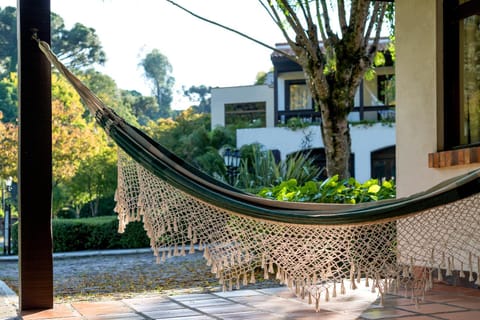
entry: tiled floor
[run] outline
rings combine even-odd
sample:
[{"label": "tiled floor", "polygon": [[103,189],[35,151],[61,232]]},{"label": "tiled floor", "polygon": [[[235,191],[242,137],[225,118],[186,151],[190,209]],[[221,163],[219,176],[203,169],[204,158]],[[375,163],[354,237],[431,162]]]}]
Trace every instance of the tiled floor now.
[{"label": "tiled floor", "polygon": [[55,305],[55,309],[39,312],[25,312],[22,318],[26,320],[37,320],[44,319],[67,320],[84,319],[92,320],[109,319],[130,320],[139,319],[188,320],[215,319],[311,319],[338,320],[359,319],[366,320],[383,319],[424,320],[430,319],[469,320],[480,319],[480,290],[460,288],[437,284],[434,289],[427,294],[424,301],[417,305],[410,299],[395,295],[386,295],[383,306],[379,306],[379,300],[376,294],[363,286],[358,289],[326,302],[322,302],[320,311],[316,312],[315,307],[302,300],[298,299],[286,288],[247,290],[202,294],[193,294],[170,296],[150,296],[116,301],[90,302],[78,302]]}]

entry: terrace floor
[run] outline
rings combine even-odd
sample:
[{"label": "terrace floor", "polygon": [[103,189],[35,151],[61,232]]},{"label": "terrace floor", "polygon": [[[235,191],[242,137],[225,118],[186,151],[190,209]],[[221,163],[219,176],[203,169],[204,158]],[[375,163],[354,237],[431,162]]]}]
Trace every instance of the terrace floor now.
[{"label": "terrace floor", "polygon": [[[438,319],[461,320],[480,319],[480,290],[461,288],[437,283],[433,290],[426,295],[424,301],[417,305],[412,299],[397,295],[386,295],[383,306],[379,306],[380,298],[369,289],[361,284],[358,289],[326,302],[322,301],[319,312],[315,312],[315,307],[297,298],[285,287],[196,294],[189,294],[165,296],[159,295],[140,296],[128,299],[90,302],[75,302],[56,304],[53,309],[39,312],[34,311],[24,312],[21,318],[0,313],[0,319],[21,319],[32,320],[46,319],[69,320],[118,319],[122,320],[159,319],[195,320],[206,319],[322,319],[326,320],[371,319],[390,319],[417,320]],[[4,306],[0,302],[0,309]],[[2,297],[0,289],[0,301]]]}]

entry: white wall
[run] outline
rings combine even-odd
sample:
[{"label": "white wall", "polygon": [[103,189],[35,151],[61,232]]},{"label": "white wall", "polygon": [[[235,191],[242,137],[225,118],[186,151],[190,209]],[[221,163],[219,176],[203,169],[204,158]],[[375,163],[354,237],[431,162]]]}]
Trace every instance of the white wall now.
[{"label": "white wall", "polygon": [[[285,127],[246,129],[241,129],[237,130],[237,149],[246,144],[259,143],[271,150],[276,149],[280,151],[282,160],[289,154],[301,150],[301,142],[306,134],[312,134],[312,148],[319,148],[323,147],[323,143],[320,132],[319,126],[310,126],[300,130],[293,131]],[[352,151],[355,155],[355,178],[360,181],[364,181],[370,179],[371,175],[371,157],[371,152],[382,148],[391,146],[395,144],[395,125],[389,126],[378,123],[371,126],[351,126],[352,146]]]},{"label": "white wall", "polygon": [[396,144],[397,160],[396,164],[397,174],[397,196],[403,196],[422,191],[442,181],[478,167],[478,165],[466,165],[440,169],[428,168],[428,154],[435,152],[442,148],[442,141],[443,77],[442,4],[442,0],[402,0],[396,2],[396,115],[397,135]]},{"label": "white wall", "polygon": [[211,93],[211,126],[212,130],[218,126],[225,126],[225,104],[235,103],[264,102],[266,103],[266,127],[274,127],[274,100],[273,87],[266,85],[252,85],[250,86],[227,87],[219,88],[212,88]]},{"label": "white wall", "polygon": [[[477,168],[479,164],[457,166],[437,169],[428,167],[428,154],[442,149],[443,123],[443,69],[442,0],[401,0],[396,2],[396,110],[397,140],[396,144],[397,196],[402,197],[425,190],[447,179]],[[425,255],[430,254],[431,247],[436,250],[432,259],[436,259],[435,268],[442,260],[442,253],[454,258],[455,264],[452,269],[460,269],[459,260],[466,264],[469,253],[477,251],[460,242],[443,244],[448,237],[448,232],[440,233],[432,227],[431,221],[415,221],[417,230],[424,230],[422,236],[412,242],[398,240],[398,244],[400,252],[414,255],[415,252],[421,252]],[[471,220],[457,216],[449,220],[441,221],[451,230],[471,230]],[[398,234],[408,238],[410,231],[408,224],[400,221],[398,225]],[[478,269],[477,257],[473,258],[473,271]],[[441,251],[448,245],[452,250]],[[403,257],[405,263],[410,264],[410,260]],[[416,261],[422,265],[428,262]],[[472,242],[472,246],[478,245]]]}]

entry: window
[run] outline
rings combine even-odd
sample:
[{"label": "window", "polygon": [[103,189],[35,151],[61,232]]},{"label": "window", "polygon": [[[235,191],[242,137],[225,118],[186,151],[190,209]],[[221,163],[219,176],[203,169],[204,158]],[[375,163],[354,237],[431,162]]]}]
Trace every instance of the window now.
[{"label": "window", "polygon": [[395,103],[395,78],[393,74],[385,74],[383,75],[378,75],[377,77],[378,99],[384,105],[394,105]]},{"label": "window", "polygon": [[312,109],[312,99],[310,95],[306,84],[304,80],[291,80],[285,82],[286,86],[285,97],[286,105],[286,109],[291,111],[295,110],[299,110]]},{"label": "window", "polygon": [[266,102],[249,102],[247,103],[241,103],[225,104],[225,125],[234,124],[239,125],[243,127],[266,127]]},{"label": "window", "polygon": [[371,153],[371,177],[379,179],[391,179],[395,177],[395,170],[396,172],[395,163],[395,154],[396,146],[391,146],[378,150]]},{"label": "window", "polygon": [[444,23],[445,49],[444,65],[445,75],[445,102],[444,123],[445,131],[444,135],[445,149],[451,149],[480,144],[480,2],[476,0],[445,0],[444,15],[445,19]]}]

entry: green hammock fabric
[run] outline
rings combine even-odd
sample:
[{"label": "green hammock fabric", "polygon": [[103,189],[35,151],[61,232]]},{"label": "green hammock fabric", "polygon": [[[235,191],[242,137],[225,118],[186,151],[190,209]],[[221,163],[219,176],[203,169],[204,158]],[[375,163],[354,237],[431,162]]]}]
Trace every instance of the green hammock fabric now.
[{"label": "green hammock fabric", "polygon": [[182,255],[194,251],[194,244],[202,251],[225,290],[255,281],[257,269],[263,269],[265,279],[273,275],[301,296],[316,304],[318,309],[321,296],[327,299],[345,291],[347,281],[353,289],[359,277],[373,280],[372,289],[382,294],[391,290],[419,297],[433,285],[434,274],[440,280],[453,275],[480,286],[480,169],[444,182],[428,190],[405,198],[357,205],[294,203],[263,199],[236,189],[214,179],[186,163],[140,131],[127,123],[106,106],[59,61],[44,42],[39,41],[40,50],[74,87],[98,122],[122,150],[119,154],[118,181],[116,198],[120,232],[131,221],[142,220],[151,242],[151,246],[159,262],[170,256]]},{"label": "green hammock fabric", "polygon": [[54,65],[73,85],[97,120],[105,129],[111,138],[132,158],[159,177],[169,183],[193,196],[220,207],[253,217],[282,222],[316,224],[336,224],[369,223],[376,220],[392,219],[417,212],[429,208],[467,197],[480,191],[480,169],[440,184],[424,192],[396,200],[382,201],[367,204],[357,205],[338,204],[334,205],[307,203],[293,203],[263,199],[246,193],[214,179],[185,162],[137,129],[126,122],[102,102],[55,57],[46,43],[40,41],[40,48]]}]

